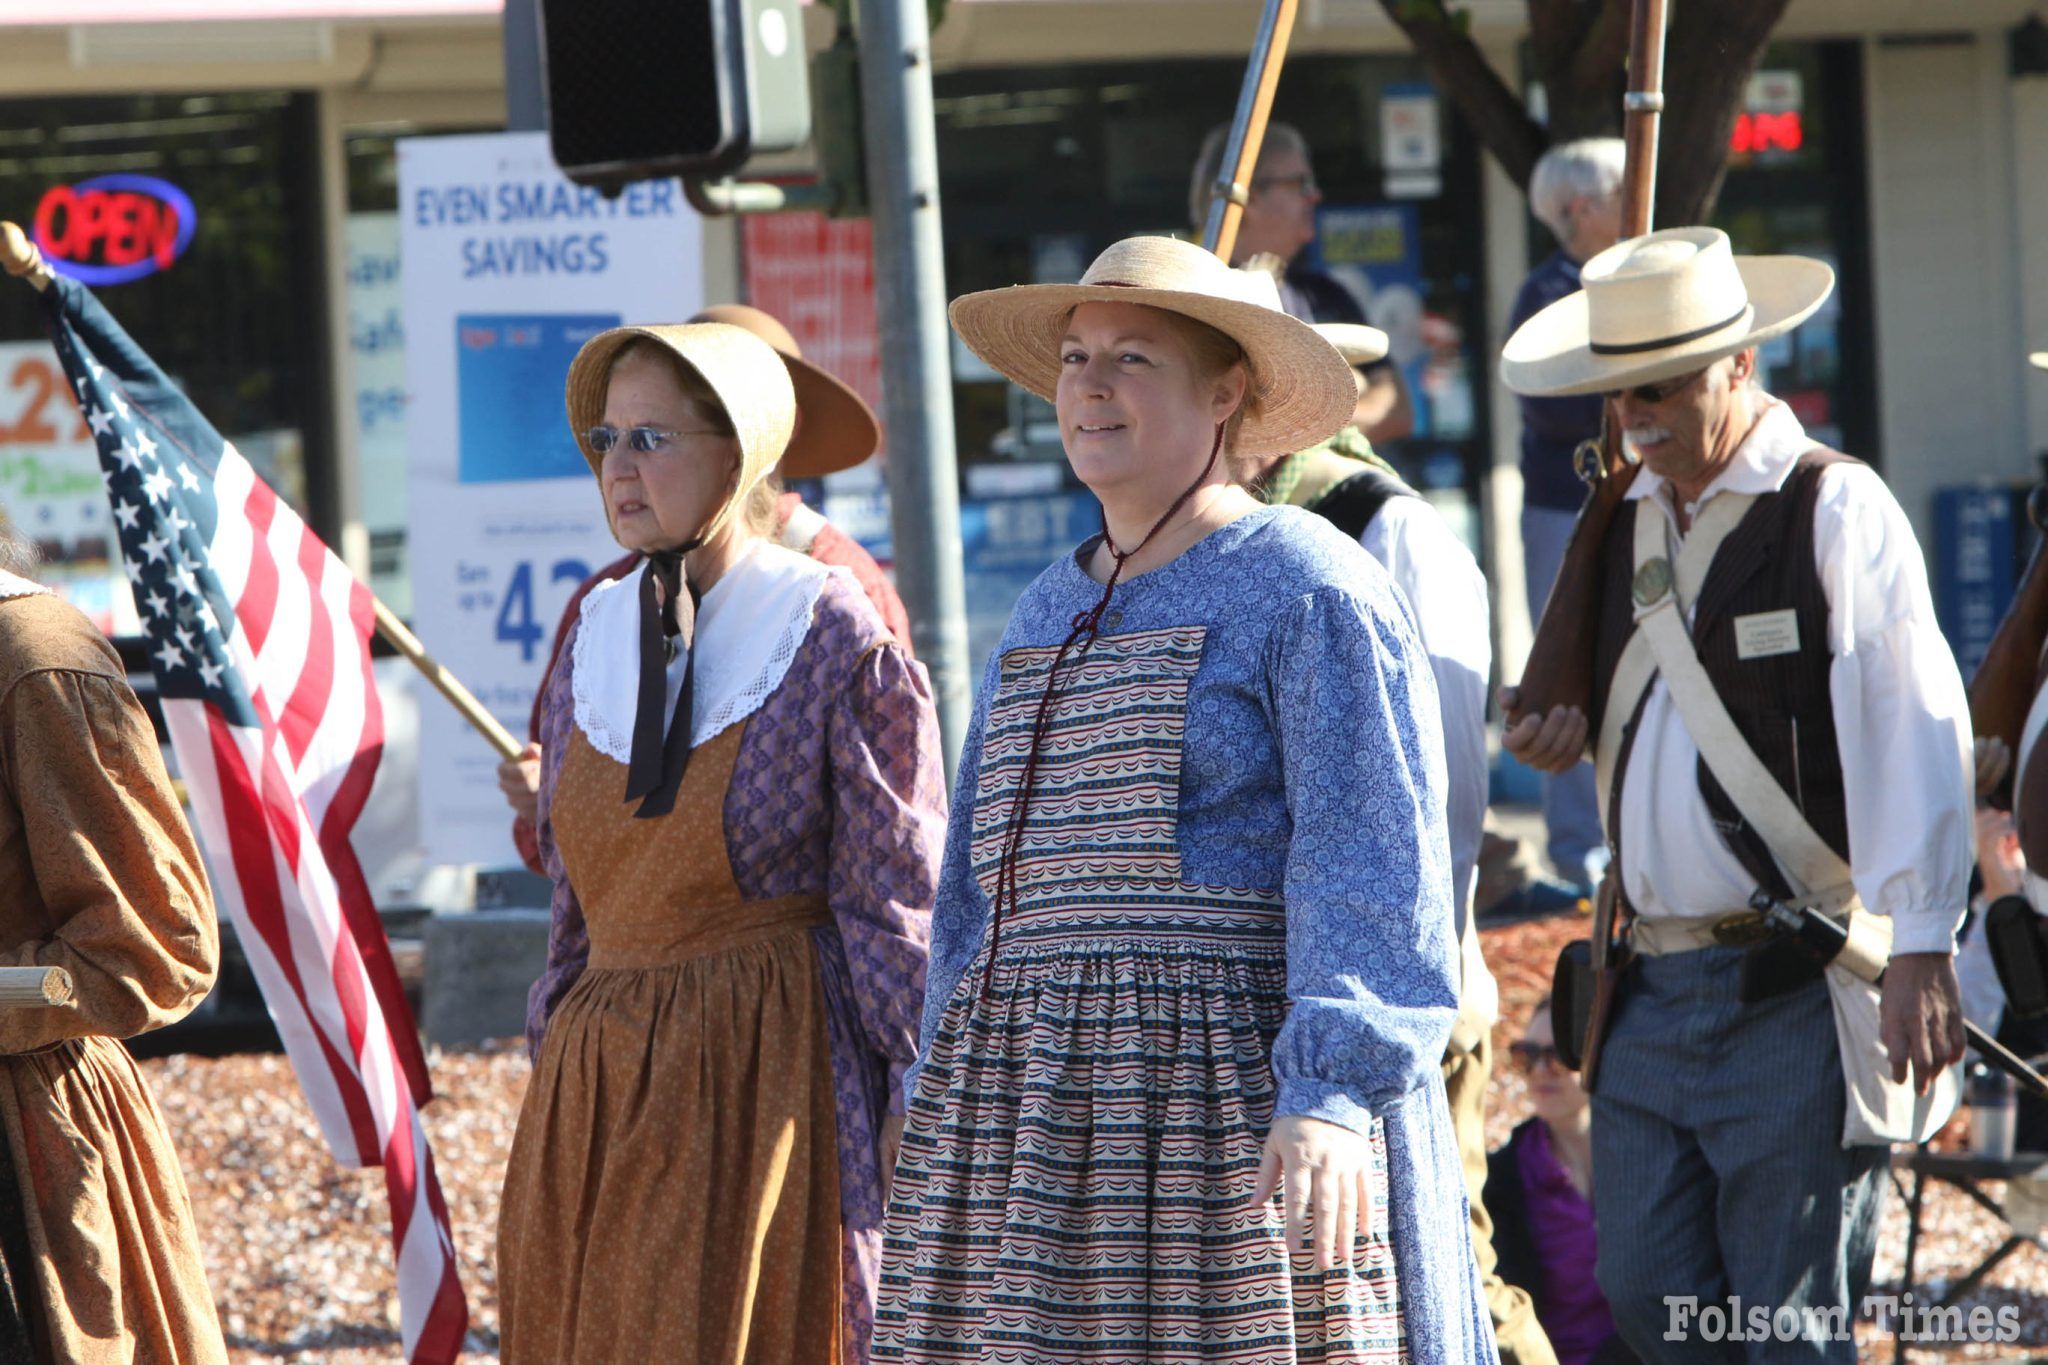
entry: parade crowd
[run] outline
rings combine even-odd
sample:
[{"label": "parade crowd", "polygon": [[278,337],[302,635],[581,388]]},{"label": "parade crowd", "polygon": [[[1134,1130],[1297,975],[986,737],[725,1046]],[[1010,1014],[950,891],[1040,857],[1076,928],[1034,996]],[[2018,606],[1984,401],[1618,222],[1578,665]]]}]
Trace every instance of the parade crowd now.
[{"label": "parade crowd", "polygon": [[[1069,466],[1101,504],[1103,528],[1025,589],[983,673],[950,793],[930,686],[897,594],[871,557],[781,484],[854,467],[881,444],[875,415],[764,312],[739,306],[603,332],[568,373],[566,413],[623,556],[582,587],[562,621],[525,752],[499,770],[523,857],[553,885],[548,957],[527,1014],[533,1068],[504,1180],[497,1245],[502,1357],[509,1362],[1394,1362],[1854,1361],[1846,1333],[1775,1334],[1738,1345],[1673,1328],[1673,1300],[1853,1313],[1869,1288],[1887,1153],[1947,1120],[1964,1043],[1955,951],[1999,754],[1980,754],[1909,519],[1868,464],[1816,443],[1763,384],[1757,348],[1815,313],[1835,283],[1819,260],[1736,255],[1720,230],[1682,225],[1620,241],[1621,143],[1601,138],[1553,147],[1534,174],[1531,205],[1558,242],[1517,298],[1500,374],[1523,401],[1524,541],[1532,617],[1559,578],[1584,492],[1572,456],[1610,413],[1638,467],[1571,603],[1594,627],[1592,703],[1533,710],[1492,676],[1488,581],[1445,518],[1372,449],[1408,430],[1409,399],[1386,342],[1338,282],[1301,265],[1319,199],[1307,141],[1280,125],[1267,133],[1232,261],[1166,236],[1116,241],[1072,284],[1023,284],[955,299],[951,326],[989,367],[1054,405]],[[205,992],[217,955],[205,879],[143,716],[104,642],[16,563],[0,580],[0,859],[14,860],[10,962],[64,961],[80,983],[80,1006],[44,1031],[0,1017],[0,1119],[38,1179],[0,1192],[0,1357],[211,1362],[226,1358],[165,1125],[116,1039],[172,1019]],[[1544,773],[1549,853],[1566,896],[1602,896],[1624,946],[1603,978],[1596,1053],[1559,1034],[1545,1002],[1497,1059],[1498,1002],[1472,909],[1487,816],[1490,707],[1507,754]],[[1877,987],[1777,936],[1756,898],[1820,912],[1890,959]],[[1483,1138],[1488,1075],[1504,1059],[1527,1074],[1533,1112],[1494,1153]],[[1190,177],[1200,223],[1223,151],[1219,129]]]}]

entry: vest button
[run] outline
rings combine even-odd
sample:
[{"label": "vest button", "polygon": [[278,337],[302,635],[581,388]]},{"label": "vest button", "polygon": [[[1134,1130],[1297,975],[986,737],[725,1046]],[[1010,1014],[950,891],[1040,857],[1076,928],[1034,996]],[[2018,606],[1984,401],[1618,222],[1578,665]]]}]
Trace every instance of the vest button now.
[{"label": "vest button", "polygon": [[1123,616],[1121,610],[1112,610],[1103,616],[1101,623],[1103,630],[1115,631],[1121,627]]}]

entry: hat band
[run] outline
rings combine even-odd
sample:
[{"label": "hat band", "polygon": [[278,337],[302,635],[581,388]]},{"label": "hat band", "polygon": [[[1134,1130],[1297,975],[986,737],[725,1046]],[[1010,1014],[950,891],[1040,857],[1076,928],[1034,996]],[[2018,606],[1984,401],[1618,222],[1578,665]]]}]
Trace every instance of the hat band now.
[{"label": "hat band", "polygon": [[1657,350],[1680,345],[1709,336],[1738,322],[1751,307],[1746,301],[1735,313],[1722,321],[1684,333],[1639,343],[1613,344],[1589,342],[1589,350],[1595,355],[1625,355]]}]

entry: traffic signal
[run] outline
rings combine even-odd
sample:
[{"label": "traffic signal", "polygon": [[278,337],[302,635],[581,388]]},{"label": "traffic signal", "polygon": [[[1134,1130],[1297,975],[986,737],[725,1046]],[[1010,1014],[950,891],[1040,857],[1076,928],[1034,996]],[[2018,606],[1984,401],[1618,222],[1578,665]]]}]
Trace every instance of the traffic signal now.
[{"label": "traffic signal", "polygon": [[809,137],[810,113],[804,41],[798,0],[541,0],[541,34],[553,158],[569,179],[609,189],[639,179],[727,174],[758,153],[793,150]]}]

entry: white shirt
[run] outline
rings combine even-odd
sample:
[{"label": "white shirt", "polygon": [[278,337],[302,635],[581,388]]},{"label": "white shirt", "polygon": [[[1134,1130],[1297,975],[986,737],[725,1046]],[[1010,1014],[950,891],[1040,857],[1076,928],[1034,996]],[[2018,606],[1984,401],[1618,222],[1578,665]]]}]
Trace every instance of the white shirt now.
[{"label": "white shirt", "polygon": [[[1829,612],[1830,688],[1844,783],[1853,882],[1865,908],[1893,919],[1895,952],[1950,952],[1965,905],[1973,852],[1973,782],[1968,702],[1955,661],[1936,624],[1923,558],[1902,507],[1867,465],[1837,464],[1822,471],[1815,510],[1815,558]],[[1696,779],[1698,753],[1661,677],[1652,682],[1629,759],[1620,813],[1624,889],[1637,912],[1648,917],[1721,915],[1745,908],[1756,885],[1715,829]],[[1766,493],[1781,488],[1799,457],[1813,445],[1788,407],[1759,394],[1766,408],[1732,461],[1690,510],[1692,516],[1721,492]],[[1663,514],[1675,549],[1681,542],[1667,481],[1644,469],[1627,492],[1641,515]]]},{"label": "white shirt", "polygon": [[1454,878],[1454,897],[1464,961],[1463,1010],[1491,1022],[1498,1016],[1498,989],[1480,956],[1470,910],[1489,788],[1485,717],[1491,660],[1490,621],[1486,581],[1471,553],[1435,508],[1422,499],[1405,495],[1388,498],[1360,536],[1360,545],[1386,568],[1400,590],[1430,661],[1439,696],[1448,772],[1447,814]]}]

